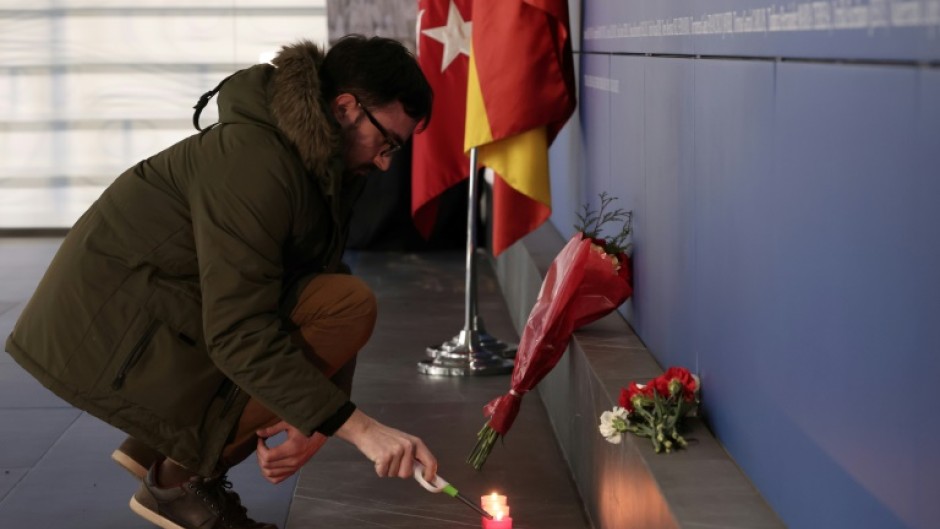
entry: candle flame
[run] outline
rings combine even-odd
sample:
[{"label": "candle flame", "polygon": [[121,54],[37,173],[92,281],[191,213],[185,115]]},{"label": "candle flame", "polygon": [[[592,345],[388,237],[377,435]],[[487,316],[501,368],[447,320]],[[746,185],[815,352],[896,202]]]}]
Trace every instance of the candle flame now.
[{"label": "candle flame", "polygon": [[497,500],[497,496],[498,496],[497,492],[492,492],[490,496],[494,501]]}]

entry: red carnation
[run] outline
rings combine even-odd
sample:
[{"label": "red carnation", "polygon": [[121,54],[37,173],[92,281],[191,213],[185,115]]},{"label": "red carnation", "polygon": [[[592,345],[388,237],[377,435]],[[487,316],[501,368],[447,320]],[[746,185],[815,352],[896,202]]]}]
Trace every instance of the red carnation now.
[{"label": "red carnation", "polygon": [[[680,367],[670,367],[660,378],[665,379],[667,390],[663,395],[668,397],[668,382],[676,378],[682,385],[683,389],[683,398],[687,401],[691,401],[694,399],[698,384],[695,378],[687,369]],[[658,386],[656,391],[659,391]]]}]

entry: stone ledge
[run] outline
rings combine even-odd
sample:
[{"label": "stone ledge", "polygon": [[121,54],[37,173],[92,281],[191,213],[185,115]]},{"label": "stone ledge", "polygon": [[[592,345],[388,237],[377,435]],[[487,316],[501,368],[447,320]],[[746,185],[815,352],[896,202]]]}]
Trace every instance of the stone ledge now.
[{"label": "stone ledge", "polygon": [[[576,332],[566,354],[552,372],[538,387],[559,443],[593,526],[598,529],[740,528],[745,529],[781,528],[785,526],[702,422],[694,418],[689,420],[689,449],[666,455],[655,453],[649,440],[627,435],[619,446],[608,443],[597,432],[598,417],[616,403],[620,389],[631,381],[643,382],[662,373],[662,369],[620,314],[615,312]],[[520,335],[548,267],[566,242],[554,227],[547,223],[496,259],[495,268],[511,317]]]}]

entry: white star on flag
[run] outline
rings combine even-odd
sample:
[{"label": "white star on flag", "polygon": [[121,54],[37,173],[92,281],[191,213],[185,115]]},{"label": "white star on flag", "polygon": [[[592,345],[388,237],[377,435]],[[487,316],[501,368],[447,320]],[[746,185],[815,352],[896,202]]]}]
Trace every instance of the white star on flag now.
[{"label": "white star on flag", "polygon": [[416,22],[416,55],[420,57],[420,52],[421,48],[420,43],[421,30],[422,20],[424,14],[426,10],[423,9],[418,11]]},{"label": "white star on flag", "polygon": [[469,57],[470,50],[471,22],[463,20],[455,4],[451,0],[446,25],[420,31],[425,35],[443,44],[444,48],[441,70],[442,73],[461,53]]}]

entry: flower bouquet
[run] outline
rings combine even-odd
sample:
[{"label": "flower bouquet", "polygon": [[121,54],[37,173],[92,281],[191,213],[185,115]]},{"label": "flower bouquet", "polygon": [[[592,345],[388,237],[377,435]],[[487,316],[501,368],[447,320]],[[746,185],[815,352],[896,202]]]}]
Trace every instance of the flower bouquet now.
[{"label": "flower bouquet", "polygon": [[[467,461],[477,470],[481,470],[498,437],[506,435],[519,411],[522,396],[537,385],[554,367],[566,349],[573,331],[613,311],[631,295],[630,261],[626,251],[629,247],[625,242],[630,233],[632,213],[619,209],[607,211],[610,202],[615,199],[601,193],[601,208],[595,212],[586,204],[582,215],[578,215],[581,224],[574,227],[578,231],[556,257],[550,266],[524,328],[516,356],[509,392],[493,400],[484,407],[484,413],[489,419],[478,435],[478,441]],[[600,232],[603,225],[614,222],[621,225],[619,234],[608,239],[601,239]]]},{"label": "flower bouquet", "polygon": [[622,389],[619,399],[619,405],[601,414],[599,430],[606,440],[614,444],[620,443],[622,434],[629,431],[641,437],[650,438],[656,452],[670,452],[676,449],[686,447],[687,442],[679,433],[683,418],[695,412],[699,403],[699,394],[700,382],[698,378],[682,367],[670,367],[664,374],[644,384],[631,383],[628,388]]}]

